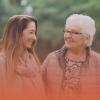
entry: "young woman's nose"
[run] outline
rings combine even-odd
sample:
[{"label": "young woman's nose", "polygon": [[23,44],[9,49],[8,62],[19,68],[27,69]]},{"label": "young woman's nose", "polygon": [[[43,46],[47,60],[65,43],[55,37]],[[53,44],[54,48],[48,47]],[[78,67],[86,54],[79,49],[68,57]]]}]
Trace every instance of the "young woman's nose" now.
[{"label": "young woman's nose", "polygon": [[32,34],[32,39],[34,40],[38,39],[37,38],[35,34]]}]

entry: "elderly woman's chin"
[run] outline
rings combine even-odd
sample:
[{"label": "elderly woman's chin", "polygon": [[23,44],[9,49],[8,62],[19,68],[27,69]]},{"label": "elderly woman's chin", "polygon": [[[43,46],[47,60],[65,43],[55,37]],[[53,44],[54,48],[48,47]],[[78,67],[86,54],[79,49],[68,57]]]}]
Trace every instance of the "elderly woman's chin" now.
[{"label": "elderly woman's chin", "polygon": [[69,48],[73,48],[75,46],[70,45],[72,44],[65,43],[65,47]]},{"label": "elderly woman's chin", "polygon": [[65,43],[65,46],[68,48],[72,48],[70,49],[74,48],[73,49],[82,47],[82,45],[78,45]]},{"label": "elderly woman's chin", "polygon": [[65,42],[65,46],[68,48],[72,47],[76,44],[74,42],[68,41],[63,41]]}]

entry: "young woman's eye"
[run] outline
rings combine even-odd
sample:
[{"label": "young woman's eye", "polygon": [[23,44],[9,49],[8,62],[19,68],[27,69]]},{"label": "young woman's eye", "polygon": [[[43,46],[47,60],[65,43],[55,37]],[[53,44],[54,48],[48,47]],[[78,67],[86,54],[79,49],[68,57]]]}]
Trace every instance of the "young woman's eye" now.
[{"label": "young woman's eye", "polygon": [[33,32],[30,32],[28,33],[33,34]]}]

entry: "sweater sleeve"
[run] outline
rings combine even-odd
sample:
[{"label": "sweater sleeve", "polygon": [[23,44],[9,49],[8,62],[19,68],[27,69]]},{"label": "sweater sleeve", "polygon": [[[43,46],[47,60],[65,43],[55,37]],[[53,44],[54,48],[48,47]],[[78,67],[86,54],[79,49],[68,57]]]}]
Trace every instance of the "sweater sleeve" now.
[{"label": "sweater sleeve", "polygon": [[98,94],[100,94],[100,56],[99,54],[96,61],[97,67],[96,65],[97,69],[96,71],[97,75],[97,86]]},{"label": "sweater sleeve", "polygon": [[57,57],[54,52],[52,53],[50,53],[45,60],[42,65],[42,74],[44,82],[47,95],[53,97],[53,98],[57,98],[59,94],[61,83],[62,79],[61,81],[62,74],[60,69],[59,64]]}]

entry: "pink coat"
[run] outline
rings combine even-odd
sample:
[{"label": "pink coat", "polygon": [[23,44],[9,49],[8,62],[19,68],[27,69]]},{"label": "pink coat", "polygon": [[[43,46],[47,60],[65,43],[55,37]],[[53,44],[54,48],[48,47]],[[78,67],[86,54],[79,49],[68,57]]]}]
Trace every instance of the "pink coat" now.
[{"label": "pink coat", "polygon": [[[61,94],[63,95],[62,85],[63,81],[64,69],[65,64],[64,59],[64,54],[67,50],[68,49],[64,47],[59,50],[53,52],[48,55],[44,62],[42,66],[42,70],[43,76],[44,81],[46,90],[49,94],[50,95],[51,93],[55,95],[61,95]],[[89,50],[89,54],[87,58],[87,60],[82,66],[80,80],[81,78],[81,94],[79,95],[93,95],[97,94],[96,95],[100,93],[100,54],[97,53],[91,50]],[[69,94],[64,94],[67,95]]]},{"label": "pink coat", "polygon": [[16,76],[14,80],[13,81],[9,83],[6,78],[6,65],[5,67],[6,61],[6,57],[3,52],[1,52],[0,57],[0,87],[1,95],[6,92],[8,92],[10,89],[10,92],[15,92],[21,94],[19,93],[23,93],[23,95],[33,95],[31,96],[35,95],[36,92],[39,95],[40,92],[40,96],[44,91],[44,88],[42,79],[41,74],[41,72],[38,65],[37,64],[33,56],[28,52],[26,52],[24,56],[22,56],[24,57],[20,59],[20,63],[17,67],[15,71]]}]

